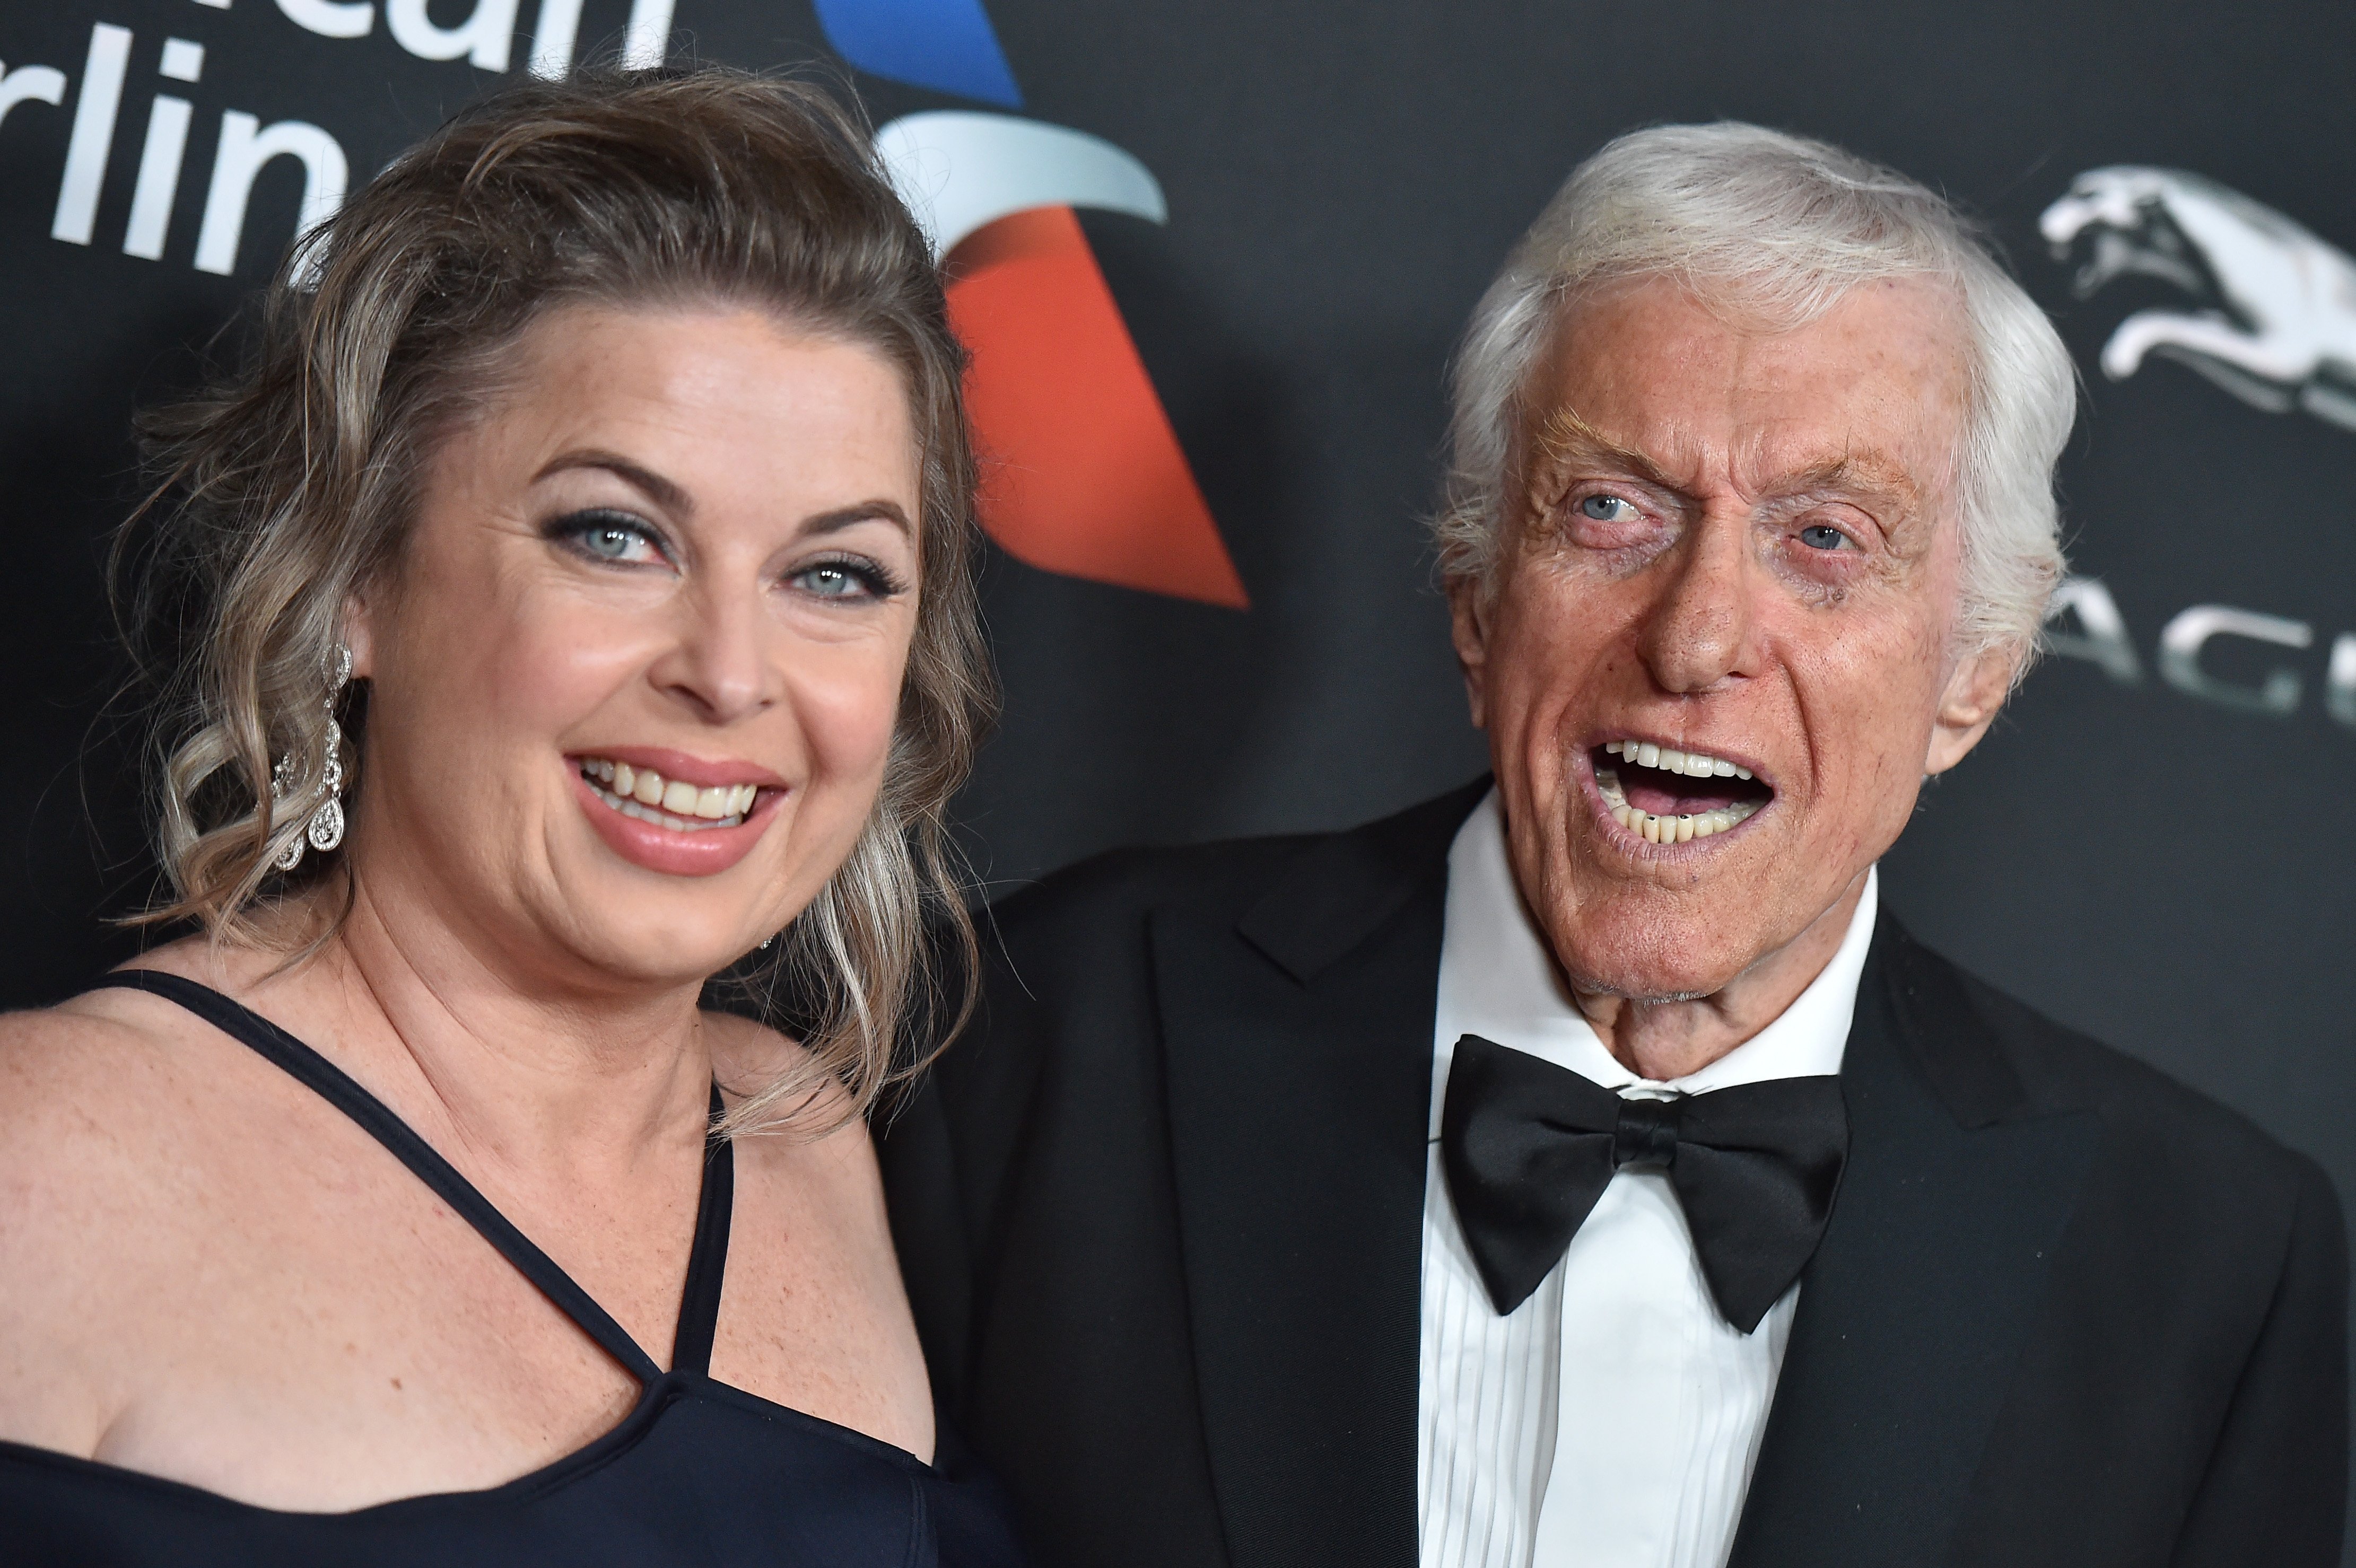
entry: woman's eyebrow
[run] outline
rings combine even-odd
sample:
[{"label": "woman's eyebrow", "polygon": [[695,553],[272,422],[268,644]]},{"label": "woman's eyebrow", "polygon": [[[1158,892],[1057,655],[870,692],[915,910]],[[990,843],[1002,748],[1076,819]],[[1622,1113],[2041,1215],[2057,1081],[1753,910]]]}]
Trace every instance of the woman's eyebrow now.
[{"label": "woman's eyebrow", "polygon": [[693,499],[682,486],[616,453],[599,449],[581,449],[562,453],[543,466],[534,477],[534,484],[560,472],[583,469],[600,469],[609,472],[642,492],[659,507],[677,516],[688,516],[694,511]]},{"label": "woman's eyebrow", "polygon": [[[607,471],[639,490],[662,509],[684,518],[695,510],[693,497],[680,485],[616,453],[601,449],[577,449],[555,456],[534,475],[534,484],[560,472],[588,469]],[[823,536],[870,520],[885,520],[913,539],[916,528],[901,506],[889,498],[874,497],[816,514],[806,519],[799,529],[804,536]]]},{"label": "woman's eyebrow", "polygon": [[800,531],[805,536],[823,535],[841,530],[864,521],[881,519],[891,523],[913,539],[916,530],[906,514],[897,503],[885,498],[873,498],[817,514],[805,520]]}]

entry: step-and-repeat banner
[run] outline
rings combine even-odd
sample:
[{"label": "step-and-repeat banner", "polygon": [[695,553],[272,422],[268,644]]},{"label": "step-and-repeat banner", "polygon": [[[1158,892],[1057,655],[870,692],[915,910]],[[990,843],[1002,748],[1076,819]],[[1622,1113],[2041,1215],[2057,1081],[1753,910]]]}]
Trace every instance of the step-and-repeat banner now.
[{"label": "step-and-repeat banner", "polygon": [[1934,789],[1887,869],[1888,898],[1931,941],[2020,995],[2232,1102],[2356,1186],[2356,10],[2298,0],[2255,17],[2201,5],[1601,4],[1448,0],[18,0],[0,12],[0,467],[5,766],[0,769],[0,1003],[52,998],[129,948],[103,922],[153,885],[139,831],[139,729],[117,711],[102,567],[105,536],[134,496],[130,413],[196,377],[212,337],[296,230],[457,104],[513,75],[614,56],[803,69],[854,84],[885,137],[928,165],[982,437],[1005,467],[991,496],[987,610],[1009,699],[962,817],[987,875],[1013,882],[1111,845],[1344,825],[1441,790],[1480,769],[1418,520],[1431,500],[1451,337],[1505,249],[1571,165],[1613,133],[1646,122],[1740,116],[1836,140],[1931,181],[1987,218],[2079,356],[2088,399],[2062,472],[2076,571],[2057,605],[2049,659],[1976,757]]}]

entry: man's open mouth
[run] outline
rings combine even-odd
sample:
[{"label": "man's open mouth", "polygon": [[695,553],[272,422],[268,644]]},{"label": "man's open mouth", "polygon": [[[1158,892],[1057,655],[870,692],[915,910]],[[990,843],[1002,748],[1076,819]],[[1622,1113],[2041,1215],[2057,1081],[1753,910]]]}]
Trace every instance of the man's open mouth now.
[{"label": "man's open mouth", "polygon": [[1730,831],[1772,799],[1773,789],[1754,777],[1749,767],[1705,753],[1629,740],[1606,742],[1590,754],[1597,786],[1613,819],[1651,843],[1678,843]]}]

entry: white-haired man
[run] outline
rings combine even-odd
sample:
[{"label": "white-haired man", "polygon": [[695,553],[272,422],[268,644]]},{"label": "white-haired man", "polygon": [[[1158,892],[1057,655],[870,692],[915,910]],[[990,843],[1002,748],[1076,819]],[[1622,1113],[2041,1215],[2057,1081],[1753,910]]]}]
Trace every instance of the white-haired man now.
[{"label": "white-haired man", "polygon": [[1459,367],[1450,494],[1436,528],[1473,718],[1489,734],[1494,781],[1343,835],[1109,857],[1003,904],[982,1037],[953,1051],[886,1148],[897,1236],[947,1411],[1013,1489],[1048,1564],[1239,1568],[1628,1568],[2337,1564],[2347,1468],[2345,1245],[2336,1199],[2319,1170],[2229,1113],[1963,976],[1879,912],[1875,869],[1933,775],[1972,750],[2025,665],[2061,560],[2051,475],[2073,419],[2073,370],[2051,325],[1940,199],[1915,183],[1823,144],[1732,123],[1632,133],[1578,169],[1478,306]]}]

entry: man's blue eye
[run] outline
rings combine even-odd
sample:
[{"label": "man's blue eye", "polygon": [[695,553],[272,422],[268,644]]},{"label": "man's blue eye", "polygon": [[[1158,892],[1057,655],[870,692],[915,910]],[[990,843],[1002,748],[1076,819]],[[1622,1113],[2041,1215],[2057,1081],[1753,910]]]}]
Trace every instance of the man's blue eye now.
[{"label": "man's blue eye", "polygon": [[1814,549],[1824,550],[1836,550],[1849,542],[1847,536],[1837,528],[1827,526],[1818,525],[1804,528],[1799,535],[1803,542]]},{"label": "man's blue eye", "polygon": [[1585,497],[1578,504],[1580,513],[1593,520],[1607,521],[1627,520],[1634,510],[1632,505],[1621,497],[1599,494]]}]

